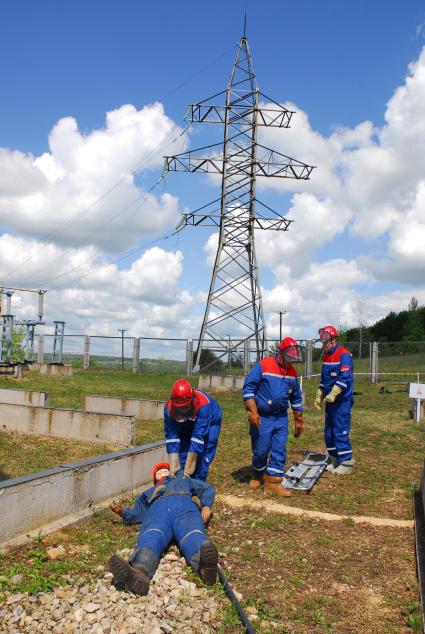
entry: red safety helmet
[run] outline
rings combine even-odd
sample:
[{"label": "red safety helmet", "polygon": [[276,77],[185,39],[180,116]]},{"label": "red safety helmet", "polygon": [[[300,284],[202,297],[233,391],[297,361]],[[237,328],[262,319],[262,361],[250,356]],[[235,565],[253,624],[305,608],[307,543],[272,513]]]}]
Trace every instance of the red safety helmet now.
[{"label": "red safety helmet", "polygon": [[160,470],[163,469],[167,469],[170,470],[170,466],[169,463],[163,462],[155,464],[152,470],[152,480],[155,484],[156,473]]},{"label": "red safety helmet", "polygon": [[320,341],[327,341],[332,338],[336,338],[338,337],[338,333],[337,329],[333,326],[332,325],[328,325],[319,329],[318,333],[319,335]]},{"label": "red safety helmet", "polygon": [[192,386],[187,380],[183,379],[179,379],[175,381],[172,387],[171,394],[171,400],[180,406],[186,406],[190,404],[194,397],[194,391]]},{"label": "red safety helmet", "polygon": [[173,384],[170,398],[171,404],[171,416],[177,420],[186,420],[191,418],[194,413],[194,399],[195,395],[194,390],[189,382],[184,379],[179,379]]},{"label": "red safety helmet", "polygon": [[302,353],[301,348],[297,341],[291,337],[287,337],[282,340],[278,346],[278,349],[282,354],[285,360],[290,363],[302,362]]}]

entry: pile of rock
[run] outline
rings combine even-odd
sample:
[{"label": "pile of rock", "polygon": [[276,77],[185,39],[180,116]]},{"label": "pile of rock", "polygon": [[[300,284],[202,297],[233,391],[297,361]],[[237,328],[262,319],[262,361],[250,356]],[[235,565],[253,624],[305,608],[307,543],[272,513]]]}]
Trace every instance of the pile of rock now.
[{"label": "pile of rock", "polygon": [[145,598],[116,590],[112,584],[111,573],[106,573],[91,585],[80,586],[72,583],[48,593],[40,593],[35,596],[6,593],[5,605],[0,606],[1,631],[10,634],[41,632],[57,634],[85,634],[89,632],[99,634],[199,634],[211,634],[220,628],[220,605],[210,588],[199,587],[185,578],[185,561],[172,551],[163,558],[153,579],[149,593]]}]

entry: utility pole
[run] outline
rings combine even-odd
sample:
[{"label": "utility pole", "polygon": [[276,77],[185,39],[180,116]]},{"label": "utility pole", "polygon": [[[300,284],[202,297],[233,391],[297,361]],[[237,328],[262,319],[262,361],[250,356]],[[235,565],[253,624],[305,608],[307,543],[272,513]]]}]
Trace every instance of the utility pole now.
[{"label": "utility pole", "polygon": [[277,311],[277,314],[279,314],[279,342],[282,341],[282,319],[283,315],[285,315],[287,311],[285,310],[281,311]]},{"label": "utility pole", "polygon": [[126,329],[118,329],[118,332],[121,332],[121,365],[123,371],[124,369],[124,333],[128,330]]},{"label": "utility pole", "polygon": [[[219,359],[227,355],[226,331],[232,334],[232,351],[243,347],[246,340],[254,340],[257,361],[268,352],[267,339],[254,238],[254,229],[286,231],[291,222],[256,197],[256,177],[309,180],[313,167],[269,148],[257,141],[257,127],[289,128],[293,113],[259,91],[244,26],[244,33],[238,44],[236,56],[227,89],[201,102],[189,106],[186,120],[191,123],[215,123],[224,125],[224,142],[165,158],[164,175],[171,171],[195,172],[221,175],[221,193],[219,197],[190,213],[184,214],[178,228],[201,225],[219,228],[219,242],[197,349],[194,371],[199,372],[202,349],[214,350]],[[268,105],[260,108],[260,98]],[[216,101],[221,96],[221,104]]]},{"label": "utility pole", "polygon": [[362,358],[362,341],[363,335],[362,331],[363,321],[363,314],[364,306],[363,302],[359,300],[357,303],[357,309],[359,317],[359,352],[358,356],[359,360]]}]

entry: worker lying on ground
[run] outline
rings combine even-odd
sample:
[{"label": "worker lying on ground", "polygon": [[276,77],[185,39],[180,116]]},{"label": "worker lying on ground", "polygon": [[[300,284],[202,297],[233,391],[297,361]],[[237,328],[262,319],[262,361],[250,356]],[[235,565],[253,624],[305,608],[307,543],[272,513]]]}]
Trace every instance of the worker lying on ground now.
[{"label": "worker lying on ground", "polygon": [[[183,470],[178,471],[174,477],[170,475],[169,463],[159,463],[153,468],[152,475],[154,485],[138,497],[133,508],[125,508],[122,504],[114,502],[110,505],[111,509],[123,517],[124,523],[128,525],[142,523],[135,549],[128,561],[115,554],[109,559],[109,568],[115,580],[124,586],[126,590],[143,596],[148,593],[150,581],[156,571],[161,555],[169,546],[173,538],[188,563],[207,585],[214,585],[217,575],[218,554],[214,545],[205,532],[204,526],[211,515],[211,508],[215,495],[215,488],[207,483],[184,475]],[[192,499],[194,495],[200,497],[201,511]]]}]

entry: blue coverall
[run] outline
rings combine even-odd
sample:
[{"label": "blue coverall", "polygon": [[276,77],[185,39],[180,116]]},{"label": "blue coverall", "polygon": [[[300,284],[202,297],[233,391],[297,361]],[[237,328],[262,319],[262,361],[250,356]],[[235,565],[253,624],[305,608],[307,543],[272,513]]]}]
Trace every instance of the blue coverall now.
[{"label": "blue coverall", "polygon": [[123,514],[123,522],[128,525],[142,523],[135,549],[130,560],[130,565],[134,560],[141,561],[146,572],[151,578],[155,572],[162,553],[166,550],[173,538],[188,563],[196,570],[199,562],[199,552],[202,542],[208,539],[206,535],[199,508],[192,500],[192,495],[198,496],[201,503],[201,509],[205,506],[211,508],[215,495],[215,488],[207,483],[184,475],[183,471],[179,470],[174,477],[169,476],[137,497],[134,507],[125,508]]},{"label": "blue coverall", "polygon": [[295,368],[289,364],[282,366],[278,363],[277,357],[266,357],[256,364],[246,378],[243,388],[243,400],[255,399],[261,423],[258,429],[255,425],[250,425],[250,432],[253,456],[252,457],[252,465],[254,470],[261,474],[277,477],[283,477],[286,458],[286,445],[288,434],[288,420],[287,411],[290,406],[295,411],[303,412],[302,395]]},{"label": "blue coverall", "polygon": [[195,409],[193,417],[182,422],[175,420],[172,416],[172,402],[168,401],[164,408],[164,433],[166,441],[167,453],[179,453],[180,467],[184,468],[188,452],[194,452],[198,454],[195,470],[191,477],[206,481],[211,463],[216,453],[222,420],[222,411],[216,400],[205,392],[195,389],[194,403]]},{"label": "blue coverall", "polygon": [[351,353],[339,344],[335,344],[322,358],[322,366],[320,387],[326,397],[330,392],[335,384],[342,390],[333,403],[326,403],[325,412],[325,427],[324,432],[326,447],[329,454],[339,462],[343,462],[352,459],[352,447],[350,439],[351,409],[354,402],[353,395],[353,361]]}]

